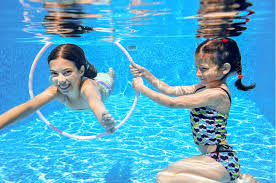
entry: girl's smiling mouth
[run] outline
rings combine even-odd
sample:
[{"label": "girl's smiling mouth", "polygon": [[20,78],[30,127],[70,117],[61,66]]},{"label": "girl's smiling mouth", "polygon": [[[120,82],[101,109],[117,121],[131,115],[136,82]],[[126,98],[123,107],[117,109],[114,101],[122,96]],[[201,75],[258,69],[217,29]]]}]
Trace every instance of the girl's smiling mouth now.
[{"label": "girl's smiling mouth", "polygon": [[59,88],[63,91],[64,91],[68,90],[71,85],[69,84],[65,85],[59,85]]}]

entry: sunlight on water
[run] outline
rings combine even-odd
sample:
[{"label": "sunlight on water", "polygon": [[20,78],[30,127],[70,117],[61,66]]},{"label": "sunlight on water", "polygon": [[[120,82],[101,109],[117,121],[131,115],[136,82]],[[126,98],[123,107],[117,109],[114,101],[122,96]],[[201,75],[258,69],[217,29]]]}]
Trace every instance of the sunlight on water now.
[{"label": "sunlight on water", "polygon": [[[156,174],[170,164],[178,160],[200,154],[193,142],[189,121],[189,111],[181,109],[170,109],[157,105],[144,97],[140,97],[136,108],[130,119],[114,134],[98,139],[84,141],[74,140],[57,134],[39,119],[32,121],[25,121],[23,125],[15,126],[1,133],[1,149],[2,165],[0,169],[0,178],[4,181],[10,181],[19,180],[23,182],[28,182],[32,180],[39,180],[43,182],[70,182],[79,181],[106,182],[129,182],[150,183],[155,181]],[[234,98],[232,103],[237,104],[232,106],[228,123],[228,140],[237,152],[242,166],[242,173],[252,174],[263,183],[271,183],[274,179],[271,169],[274,165],[275,145],[274,129],[264,116],[260,114],[256,104],[242,99]],[[91,135],[104,132],[103,128],[99,125],[91,112],[75,112],[65,108],[46,117],[53,124],[67,132],[80,135]],[[130,108],[134,99],[114,94],[107,102],[107,107],[118,122],[123,119]]]},{"label": "sunlight on water", "polygon": [[[18,1],[3,1],[0,23],[4,25],[1,30],[2,42],[0,49],[0,58],[3,62],[0,71],[1,84],[0,99],[0,111],[29,99],[27,86],[29,69],[36,54],[46,42],[53,42],[54,47],[59,44],[70,43],[77,44],[85,50],[87,58],[93,62],[99,71],[105,71],[111,66],[115,69],[117,76],[115,95],[111,96],[106,103],[107,108],[118,123],[126,116],[134,99],[128,60],[113,42],[120,41],[130,53],[136,62],[151,70],[156,76],[172,85],[192,84],[198,81],[195,76],[194,57],[194,49],[203,40],[219,36],[228,36],[238,41],[243,57],[243,73],[247,82],[251,83],[258,79],[257,86],[260,93],[238,93],[233,84],[236,78],[229,78],[229,87],[233,94],[231,109],[227,127],[228,141],[237,153],[241,164],[241,171],[252,175],[263,183],[275,183],[275,126],[267,115],[275,112],[270,106],[275,96],[267,96],[267,88],[261,84],[272,81],[274,85],[268,84],[271,89],[275,84],[274,80],[265,78],[264,69],[258,70],[260,65],[272,66],[264,58],[273,56],[265,53],[271,47],[267,44],[259,44],[258,40],[264,41],[272,39],[266,26],[274,16],[274,9],[269,9],[269,2],[253,0],[254,4],[247,1],[199,1],[195,3],[181,0],[121,0],[117,1],[107,0],[88,1],[78,0],[20,0]],[[13,182],[73,182],[114,183],[154,183],[158,172],[172,163],[184,158],[198,155],[199,151],[193,141],[188,110],[167,108],[154,103],[142,95],[132,116],[120,129],[113,134],[97,139],[82,141],[72,139],[59,135],[45,124],[35,115],[23,121],[11,125],[0,131],[0,183]],[[76,112],[59,106],[55,103],[45,106],[41,110],[53,125],[66,132],[78,135],[92,135],[103,133],[104,129],[97,121],[93,113],[89,111]],[[47,55],[53,47],[52,45],[42,57],[35,72],[34,85],[36,94],[49,85],[49,70],[46,60]],[[258,7],[261,11],[254,12]],[[258,58],[257,50],[261,56]]]}]

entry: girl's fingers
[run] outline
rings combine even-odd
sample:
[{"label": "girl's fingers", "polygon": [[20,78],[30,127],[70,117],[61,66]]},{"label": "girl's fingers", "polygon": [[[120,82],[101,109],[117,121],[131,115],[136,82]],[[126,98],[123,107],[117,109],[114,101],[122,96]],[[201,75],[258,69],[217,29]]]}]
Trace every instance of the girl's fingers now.
[{"label": "girl's fingers", "polygon": [[104,115],[109,114],[108,111],[105,111],[101,114]]},{"label": "girl's fingers", "polygon": [[111,118],[111,114],[107,113],[103,113],[102,117],[103,116],[102,118],[105,119],[110,119]]},{"label": "girl's fingers", "polygon": [[105,121],[105,122],[104,126],[103,124],[104,128],[109,129],[114,127],[116,123],[114,119],[112,118],[111,120]]},{"label": "girl's fingers", "polygon": [[114,119],[112,118],[106,121],[106,125],[112,125],[112,127],[115,123]]},{"label": "girl's fingers", "polygon": [[117,130],[114,128],[110,128],[112,129],[108,129],[107,132],[109,133],[113,133]]},{"label": "girl's fingers", "polygon": [[136,77],[140,77],[144,74],[142,74],[143,72],[143,68],[140,66],[136,64],[132,65],[129,65],[132,75],[136,78]]},{"label": "girl's fingers", "polygon": [[116,129],[115,130],[116,120],[115,122],[114,118],[112,118],[111,114],[110,114],[106,111],[105,110],[102,114],[102,120],[104,129],[105,128],[108,133],[114,133]]},{"label": "girl's fingers", "polygon": [[142,73],[136,72],[131,74],[137,76],[141,74]]},{"label": "girl's fingers", "polygon": [[136,73],[141,71],[137,70],[138,69],[131,69],[131,72],[135,73],[136,71]]},{"label": "girl's fingers", "polygon": [[144,68],[143,67],[135,63],[133,63],[129,66],[132,68],[140,70]]},{"label": "girl's fingers", "polygon": [[143,75],[139,72],[132,72],[132,75],[135,77],[139,77]]},{"label": "girl's fingers", "polygon": [[138,68],[139,66],[139,65],[135,63],[131,63],[131,64],[134,68]]}]

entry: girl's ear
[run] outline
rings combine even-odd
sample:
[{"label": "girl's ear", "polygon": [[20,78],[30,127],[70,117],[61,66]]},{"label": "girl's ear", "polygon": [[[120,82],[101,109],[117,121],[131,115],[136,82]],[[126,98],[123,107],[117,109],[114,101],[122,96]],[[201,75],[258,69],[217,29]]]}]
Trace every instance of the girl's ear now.
[{"label": "girl's ear", "polygon": [[85,69],[84,65],[82,65],[79,71],[80,75],[83,76],[84,74]]},{"label": "girl's ear", "polygon": [[231,69],[231,65],[228,63],[224,63],[224,65],[222,67],[222,73],[225,75],[229,73]]}]

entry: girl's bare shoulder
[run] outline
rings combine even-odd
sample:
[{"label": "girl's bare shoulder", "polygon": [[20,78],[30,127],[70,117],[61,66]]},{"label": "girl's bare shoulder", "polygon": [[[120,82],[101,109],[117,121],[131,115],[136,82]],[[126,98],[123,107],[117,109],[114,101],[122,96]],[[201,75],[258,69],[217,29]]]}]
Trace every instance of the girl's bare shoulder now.
[{"label": "girl's bare shoulder", "polygon": [[215,109],[220,112],[227,114],[228,114],[230,109],[231,103],[231,99],[230,90],[229,92],[228,88],[222,87],[218,87],[220,88],[212,88],[208,89],[211,96],[212,95],[214,99],[214,100],[212,104],[210,104],[210,107]]},{"label": "girl's bare shoulder", "polygon": [[96,81],[92,79],[88,78],[87,78],[83,80],[81,86],[81,90],[84,90],[88,88],[92,89],[95,88],[93,89],[97,88],[98,85]]},{"label": "girl's bare shoulder", "polygon": [[92,79],[86,78],[88,79],[86,79],[82,82],[80,90],[81,94],[86,95],[84,96],[91,95],[100,95],[99,89],[100,89],[96,81]]}]

